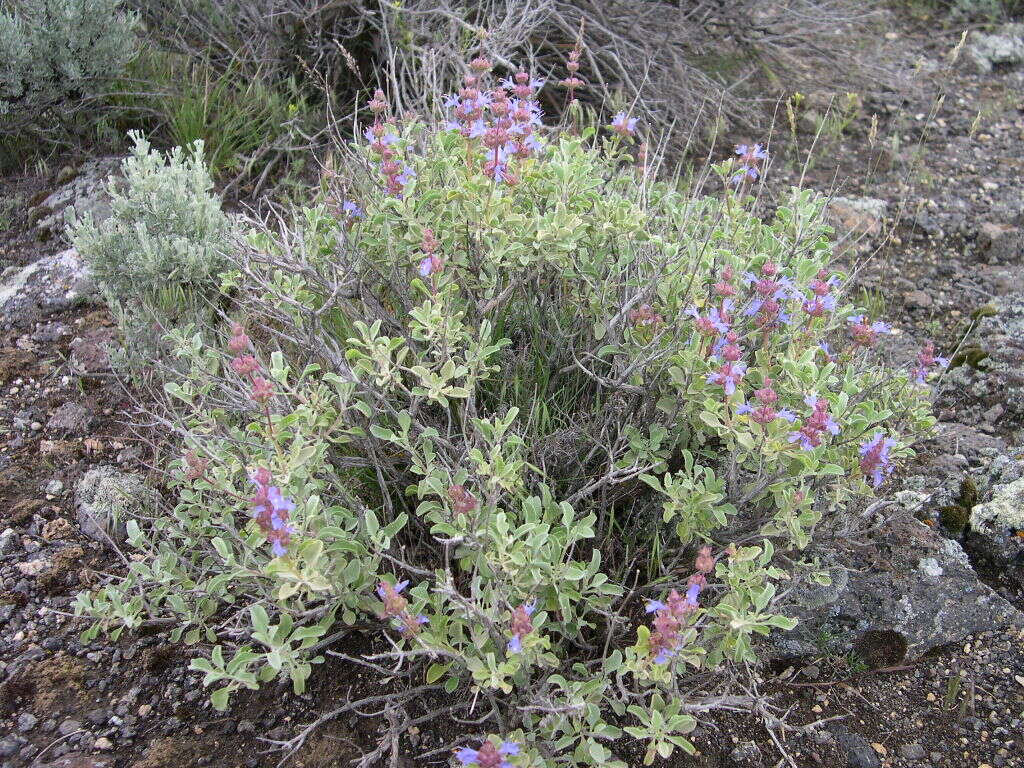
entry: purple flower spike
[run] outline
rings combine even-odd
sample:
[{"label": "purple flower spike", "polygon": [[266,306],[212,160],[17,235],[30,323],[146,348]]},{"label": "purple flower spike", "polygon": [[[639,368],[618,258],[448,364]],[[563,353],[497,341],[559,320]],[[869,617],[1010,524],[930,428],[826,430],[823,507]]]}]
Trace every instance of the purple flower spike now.
[{"label": "purple flower spike", "polygon": [[872,439],[861,444],[859,451],[861,456],[860,467],[864,475],[872,478],[872,484],[875,488],[880,485],[884,475],[892,473],[894,467],[889,456],[889,451],[898,444],[895,439],[884,437],[882,432],[876,432]]}]

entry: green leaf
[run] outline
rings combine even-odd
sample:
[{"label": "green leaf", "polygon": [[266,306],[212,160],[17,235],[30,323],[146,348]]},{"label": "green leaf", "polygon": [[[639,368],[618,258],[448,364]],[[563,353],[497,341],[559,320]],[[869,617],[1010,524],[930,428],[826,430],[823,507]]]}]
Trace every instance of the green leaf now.
[{"label": "green leaf", "polygon": [[426,671],[425,680],[427,684],[433,684],[445,674],[450,667],[450,664],[433,663]]},{"label": "green leaf", "polygon": [[215,691],[210,698],[212,705],[217,711],[225,711],[228,706],[228,702],[231,691],[231,686],[225,686]]}]

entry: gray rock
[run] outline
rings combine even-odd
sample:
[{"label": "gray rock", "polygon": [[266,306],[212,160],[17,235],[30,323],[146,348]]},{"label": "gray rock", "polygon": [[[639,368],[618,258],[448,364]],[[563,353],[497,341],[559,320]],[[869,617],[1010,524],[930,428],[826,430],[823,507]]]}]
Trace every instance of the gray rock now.
[{"label": "gray rock", "polygon": [[25,327],[47,314],[65,309],[79,302],[95,296],[95,287],[84,261],[73,247],[53,255],[46,256],[22,268],[10,267],[0,275],[0,328]]},{"label": "gray rock", "polygon": [[983,74],[990,73],[996,65],[1015,65],[1024,62],[1024,24],[1006,24],[991,35],[976,30],[971,32],[967,38],[966,53],[967,59],[973,63],[978,72]]},{"label": "gray rock", "polygon": [[907,658],[916,658],[933,648],[962,640],[968,634],[1024,623],[1024,616],[993,590],[979,581],[962,547],[901,510],[864,547],[853,548],[829,541],[827,536],[816,545],[818,558],[829,568],[833,583],[829,586],[804,584],[794,590],[782,612],[799,619],[799,625],[790,633],[774,633],[770,654],[776,658],[820,654],[820,636],[832,637],[834,646],[826,650],[842,653],[854,650],[872,667],[895,665]]},{"label": "gray rock", "polygon": [[973,506],[970,516],[970,528],[964,543],[972,552],[999,568],[1006,579],[1019,586],[1024,586],[1024,538],[1019,534],[1024,531],[1024,477],[1009,483],[992,487],[989,501]]},{"label": "gray rock", "polygon": [[69,179],[42,201],[34,211],[36,233],[41,239],[62,234],[68,222],[89,212],[97,223],[110,217],[111,211],[111,201],[106,189],[109,180],[118,170],[121,158],[101,158],[85,162]]},{"label": "gray rock", "polygon": [[58,728],[58,732],[63,736],[68,736],[83,729],[81,722],[70,718],[61,722]]},{"label": "gray rock", "polygon": [[4,739],[0,740],[0,756],[5,758],[16,756],[25,740],[12,736]]},{"label": "gray rock", "polygon": [[979,227],[978,236],[978,244],[982,251],[987,255],[990,262],[1010,262],[1019,260],[1024,246],[1024,235],[1020,228],[996,223],[986,222]]},{"label": "gray rock", "polygon": [[920,308],[927,308],[933,305],[933,299],[928,293],[920,289],[916,289],[905,294],[904,298],[907,305]]},{"label": "gray rock", "polygon": [[887,212],[888,204],[885,200],[867,197],[859,198],[837,197],[831,200],[828,205],[828,212],[830,220],[835,224],[841,236],[845,237],[872,236],[881,233],[882,221]]},{"label": "gray rock", "polygon": [[110,328],[98,328],[87,333],[72,343],[71,361],[73,370],[78,373],[97,373],[110,370],[110,350],[115,347],[115,331]]},{"label": "gray rock", "polygon": [[154,508],[157,502],[157,493],[143,484],[137,475],[126,473],[109,466],[101,466],[87,472],[76,485],[75,494],[78,523],[83,533],[94,540],[106,542],[108,536],[116,542],[124,541],[126,537],[125,521],[129,518],[141,514],[144,510]]},{"label": "gray rock", "polygon": [[907,760],[921,760],[925,757],[926,753],[923,747],[917,743],[906,744],[901,745],[898,750],[901,757]]},{"label": "gray rock", "polygon": [[[44,764],[37,764],[32,768],[110,768],[113,764],[112,760],[94,755],[90,755],[77,752],[71,754],[65,750],[66,754]],[[55,753],[56,749],[51,751]]]},{"label": "gray rock", "polygon": [[845,755],[847,768],[880,768],[881,764],[879,757],[870,744],[865,738],[841,726],[835,726],[831,730],[841,751]]},{"label": "gray rock", "polygon": [[755,742],[751,741],[742,741],[729,754],[729,759],[737,766],[759,766],[761,763],[761,750]]},{"label": "gray rock", "polygon": [[99,726],[105,724],[109,717],[109,713],[106,709],[100,708],[101,709],[92,710],[85,715],[85,717],[91,724]]},{"label": "gray rock", "polygon": [[38,722],[38,718],[31,713],[25,712],[18,716],[17,721],[17,727],[20,732],[26,733],[34,729]]},{"label": "gray rock", "polygon": [[84,407],[78,403],[68,402],[56,409],[47,423],[48,430],[74,435],[83,435],[87,433],[92,420],[92,414]]},{"label": "gray rock", "polygon": [[16,532],[10,528],[6,528],[0,535],[0,555],[10,554],[16,552],[20,547],[20,542]]}]

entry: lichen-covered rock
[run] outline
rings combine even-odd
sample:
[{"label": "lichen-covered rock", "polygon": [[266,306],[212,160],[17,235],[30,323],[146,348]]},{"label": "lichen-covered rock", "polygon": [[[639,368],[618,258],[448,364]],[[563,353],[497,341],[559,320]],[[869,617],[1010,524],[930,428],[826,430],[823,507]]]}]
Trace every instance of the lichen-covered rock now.
[{"label": "lichen-covered rock", "polygon": [[157,493],[152,489],[147,487],[137,475],[126,473],[109,466],[101,466],[87,472],[76,485],[75,494],[78,523],[83,533],[94,540],[106,542],[110,539],[116,542],[124,541],[126,537],[125,520],[157,505]]},{"label": "lichen-covered rock", "polygon": [[1019,587],[1024,587],[1024,479],[1017,479],[1011,482],[993,487],[989,502],[977,505],[971,510],[969,531],[966,537],[966,545],[977,555],[997,569],[1002,577]]},{"label": "lichen-covered rock", "polygon": [[12,267],[0,274],[0,329],[29,326],[45,315],[62,310],[95,295],[95,285],[82,258],[73,247],[53,255],[44,257],[26,266],[19,268]]},{"label": "lichen-covered rock", "polygon": [[856,649],[871,665],[882,666],[899,663],[905,658],[915,658],[936,647],[958,641],[972,633],[1015,624],[1024,625],[1024,615],[979,580],[959,542],[946,539],[905,512],[900,512],[869,541],[852,546],[838,541],[820,543],[819,554],[834,579],[831,587],[811,586],[795,589],[789,614],[801,620],[795,631],[775,634],[772,654],[777,657],[820,654],[822,637],[830,638],[830,651],[841,653]]},{"label": "lichen-covered rock", "polygon": [[978,71],[983,74],[990,73],[997,66],[1017,65],[1024,62],[1024,24],[1007,24],[990,34],[975,30],[968,36],[966,49],[967,59],[972,62]]}]

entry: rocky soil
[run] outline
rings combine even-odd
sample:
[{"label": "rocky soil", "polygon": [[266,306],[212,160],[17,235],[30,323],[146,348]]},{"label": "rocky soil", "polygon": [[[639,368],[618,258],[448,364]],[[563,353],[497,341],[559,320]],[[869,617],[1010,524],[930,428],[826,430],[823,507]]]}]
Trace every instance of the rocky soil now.
[{"label": "rocky soil", "polygon": [[[759,718],[721,715],[702,725],[695,738],[700,754],[667,763],[682,766],[849,766],[853,768],[1000,768],[1024,765],[1024,538],[1024,34],[1020,27],[974,34],[952,67],[947,57],[961,35],[910,19],[885,38],[916,78],[916,88],[865,102],[843,132],[820,137],[813,166],[802,161],[816,123],[806,110],[795,136],[777,135],[768,197],[794,181],[843,192],[832,208],[845,263],[857,275],[854,290],[895,324],[884,353],[907,365],[928,338],[955,363],[934,387],[941,429],[887,488],[885,502],[850,520],[821,546],[835,585],[799,596],[804,620],[796,632],[775,640],[759,686],[793,727],[774,744]],[[295,697],[284,684],[242,696],[226,716],[211,710],[197,676],[187,671],[187,651],[169,644],[164,625],[84,644],[78,638],[85,625],[70,615],[73,597],[122,561],[117,505],[157,503],[143,487],[153,456],[150,444],[129,429],[133,399],[111,374],[106,350],[115,333],[76,254],[61,239],[66,206],[103,215],[100,182],[114,165],[110,160],[69,161],[57,174],[0,179],[4,199],[16,201],[0,242],[0,768],[163,768],[210,765],[236,767],[275,766],[279,758],[262,739],[287,740],[350,692],[379,692],[379,685],[332,661],[315,670],[308,694]],[[374,733],[374,721],[352,716],[326,723],[292,759],[295,766],[343,766]],[[451,737],[426,731],[409,734],[407,763]],[[448,764],[444,754],[415,764]]]}]

